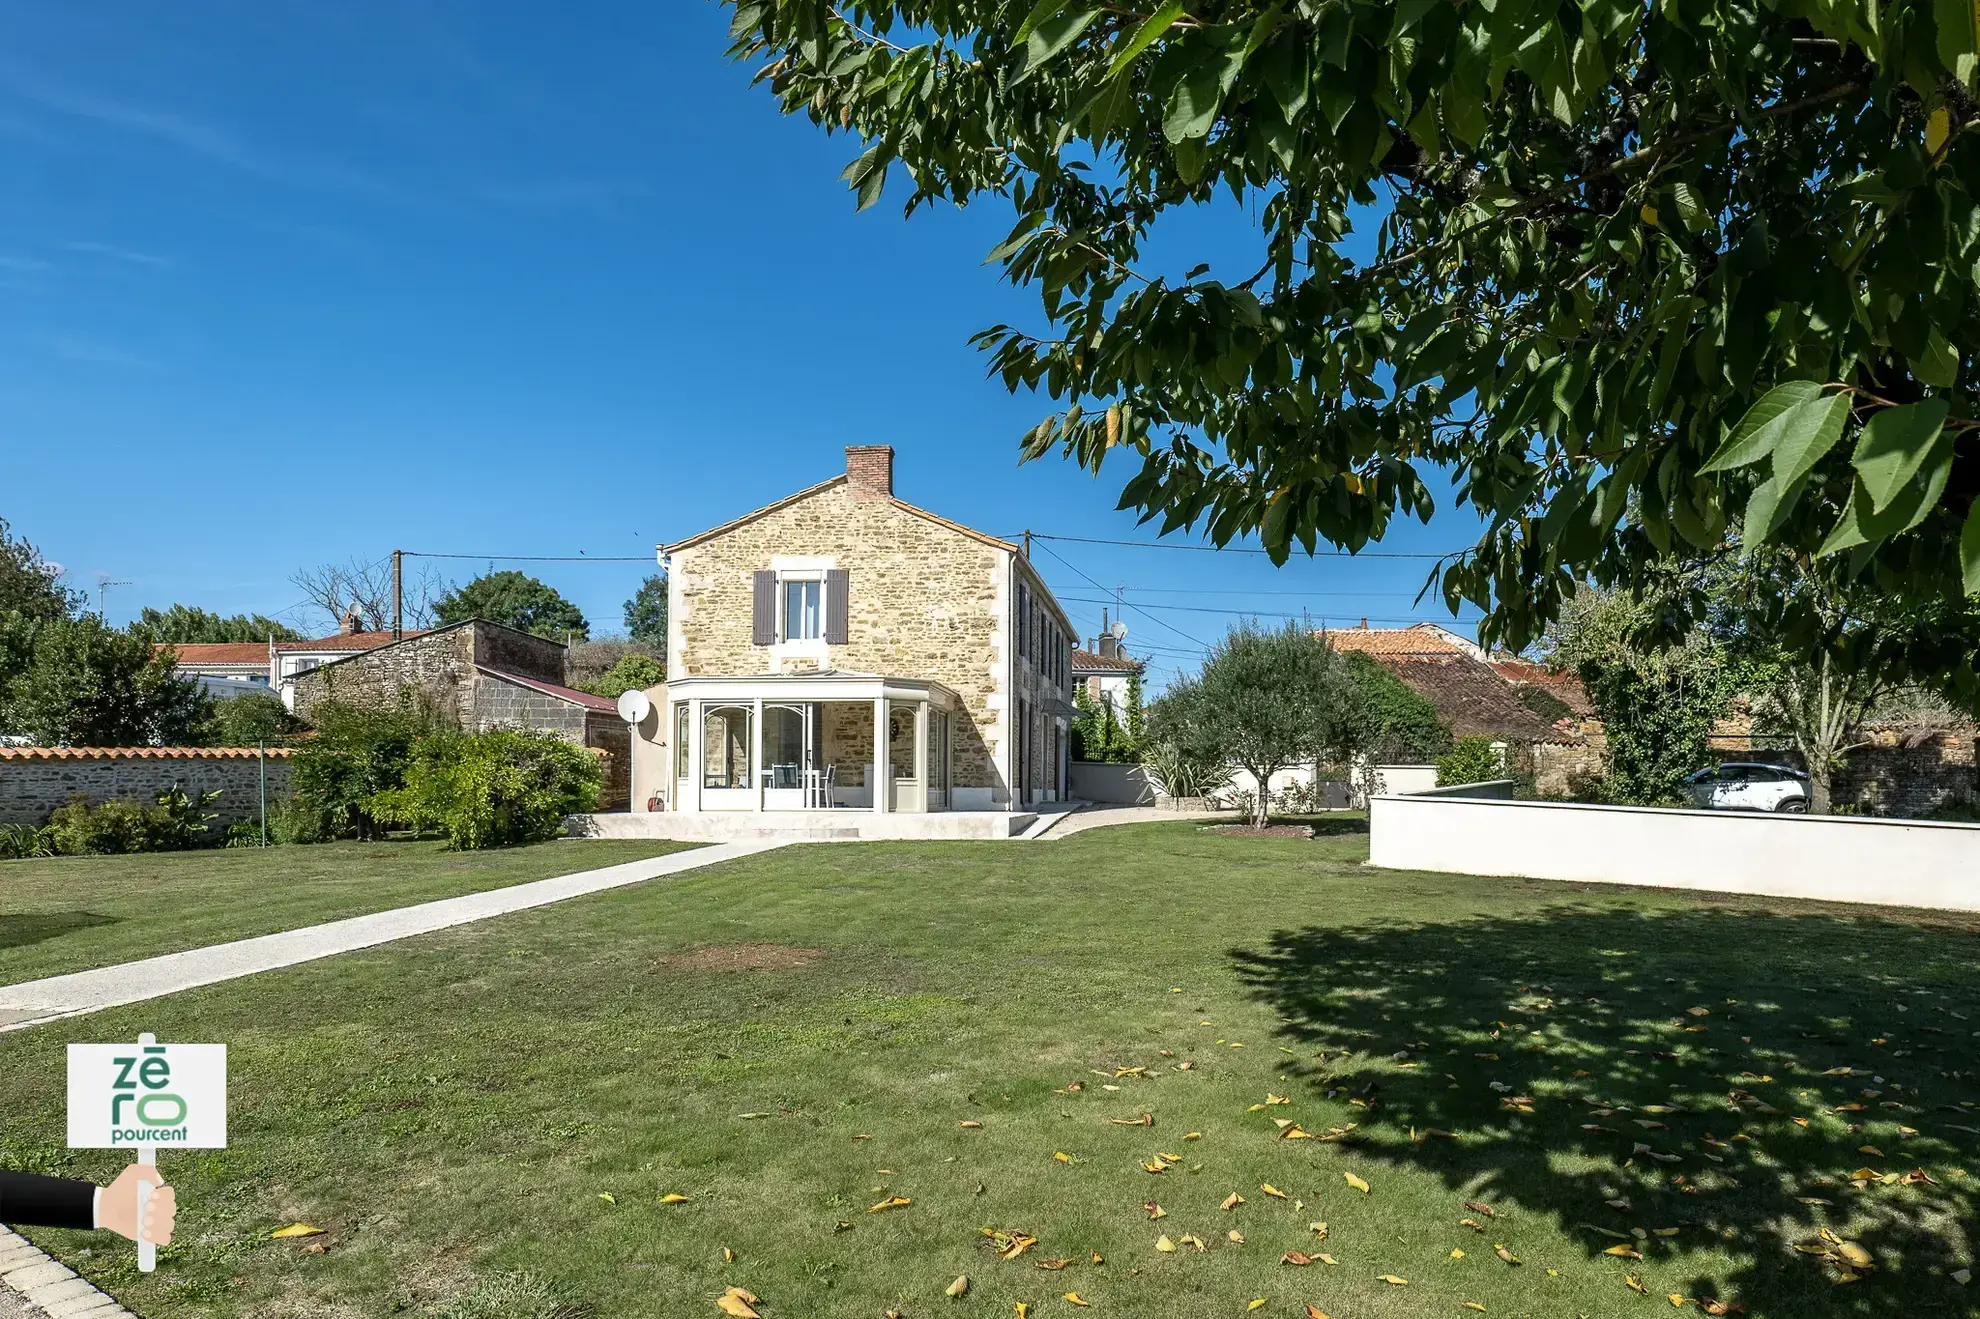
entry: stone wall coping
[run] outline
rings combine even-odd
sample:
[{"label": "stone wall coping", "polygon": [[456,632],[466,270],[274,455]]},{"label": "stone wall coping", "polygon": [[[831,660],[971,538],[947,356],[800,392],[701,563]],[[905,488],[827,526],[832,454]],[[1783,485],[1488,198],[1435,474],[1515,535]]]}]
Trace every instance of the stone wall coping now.
[{"label": "stone wall coping", "polygon": [[264,755],[272,759],[286,759],[292,755],[292,748],[272,747],[264,749],[253,747],[68,747],[0,746],[0,760],[99,760],[144,759],[205,760],[256,759]]}]

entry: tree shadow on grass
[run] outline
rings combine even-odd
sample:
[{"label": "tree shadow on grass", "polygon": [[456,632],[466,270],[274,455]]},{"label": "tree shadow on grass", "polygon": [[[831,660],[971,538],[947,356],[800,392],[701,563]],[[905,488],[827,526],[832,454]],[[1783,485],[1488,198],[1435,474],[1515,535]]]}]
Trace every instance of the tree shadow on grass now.
[{"label": "tree shadow on grass", "polygon": [[[1833,915],[1790,915],[1707,907],[1658,914],[1561,905],[1521,918],[1281,932],[1264,948],[1233,953],[1239,974],[1316,1058],[1301,1065],[1302,1082],[1352,1104],[1360,1124],[1348,1137],[1358,1156],[1416,1166],[1501,1211],[1547,1216],[1592,1256],[1619,1245],[1644,1252],[1666,1280],[1685,1267],[1688,1296],[1745,1305],[1753,1316],[1969,1314],[1980,1295],[1950,1275],[1973,1264],[1980,1158],[1980,925],[1955,918],[1922,924]],[[1868,1251],[1876,1265],[1848,1286],[1847,1249],[1821,1237],[1824,1228]]]},{"label": "tree shadow on grass", "polygon": [[0,949],[26,946],[62,936],[80,930],[119,922],[121,918],[86,912],[59,912],[55,913],[11,914],[0,913]]}]

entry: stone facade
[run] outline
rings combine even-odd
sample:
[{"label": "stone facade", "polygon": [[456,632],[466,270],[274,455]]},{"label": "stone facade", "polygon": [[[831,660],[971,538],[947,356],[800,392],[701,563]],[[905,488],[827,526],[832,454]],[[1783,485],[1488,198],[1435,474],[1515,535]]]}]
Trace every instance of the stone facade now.
[{"label": "stone facade", "polygon": [[[296,682],[296,712],[307,721],[314,709],[331,700],[374,706],[398,702],[409,692],[447,715],[462,731],[477,732],[498,728],[522,728],[548,732],[601,753],[606,779],[600,809],[624,809],[628,804],[629,731],[606,700],[564,688],[566,649],[561,643],[480,619],[420,634],[322,667],[300,676]],[[531,681],[559,689],[551,693],[529,685]]]},{"label": "stone facade", "polygon": [[[1070,675],[1062,659],[1051,682],[1016,650],[1016,606],[1019,590],[1068,653],[1073,629],[1043,583],[1014,547],[905,505],[891,496],[891,453],[875,449],[848,449],[849,473],[669,549],[669,680],[833,671],[933,679],[957,694],[963,709],[951,725],[952,779],[958,806],[1009,807],[1021,701],[1042,730],[1025,740],[1042,758],[1052,741],[1042,727],[1070,696]],[[847,572],[846,641],[756,644],[753,620],[755,573],[806,570]],[[872,760],[871,712],[826,707],[827,752],[844,787]],[[1040,765],[1030,782],[1049,786],[1055,780]],[[671,719],[661,733],[672,738]]]},{"label": "stone facade", "polygon": [[[1922,818],[1945,806],[1980,806],[1980,769],[1976,769],[1976,736],[1971,727],[1956,731],[1918,734],[1891,728],[1869,728],[1862,735],[1865,744],[1851,750],[1831,780],[1832,809],[1879,817]],[[1805,769],[1803,758],[1790,749],[1719,751],[1719,759],[1778,763]]]},{"label": "stone facade", "polygon": [[[222,795],[208,808],[218,816],[214,827],[224,829],[233,823],[259,819],[261,758],[253,748],[0,748],[0,824],[43,824],[51,812],[79,793],[95,803],[116,799],[134,800],[147,804],[176,785],[189,796],[216,790]],[[290,771],[287,749],[269,749],[266,762],[268,795],[272,803],[287,797]]]}]

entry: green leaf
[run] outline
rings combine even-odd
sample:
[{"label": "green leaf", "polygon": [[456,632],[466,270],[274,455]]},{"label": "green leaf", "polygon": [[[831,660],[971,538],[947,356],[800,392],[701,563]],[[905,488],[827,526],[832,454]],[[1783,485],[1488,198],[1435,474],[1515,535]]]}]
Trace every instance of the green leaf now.
[{"label": "green leaf", "polygon": [[1112,79],[1125,72],[1142,53],[1157,40],[1161,38],[1174,23],[1184,16],[1183,0],[1167,0],[1138,27],[1116,54],[1104,77]]},{"label": "green leaf", "polygon": [[1960,543],[1964,590],[1968,596],[1980,595],[1980,499],[1976,499],[1970,508],[1963,530]]},{"label": "green leaf", "polygon": [[1826,455],[1840,437],[1849,413],[1847,396],[1834,394],[1796,409],[1784,422],[1787,430],[1772,451],[1772,469],[1783,493],[1790,490]]},{"label": "green leaf", "polygon": [[1711,218],[1695,189],[1683,181],[1672,183],[1671,190],[1675,209],[1686,229],[1695,234],[1704,232],[1711,225]]},{"label": "green leaf", "polygon": [[[1029,34],[1024,64],[1019,76],[1021,80],[1052,59],[1077,39],[1098,15],[1099,10],[1090,8],[1056,16],[1042,22]],[[1052,0],[1042,0],[1040,8],[1050,5],[1055,9],[1059,6]]]},{"label": "green leaf", "polygon": [[1810,381],[1790,381],[1771,390],[1752,405],[1711,459],[1699,470],[1703,474],[1750,465],[1773,451],[1785,430],[1785,422],[1796,409],[1820,398],[1820,385]]},{"label": "green leaf", "polygon": [[1287,124],[1295,123],[1309,101],[1312,80],[1310,67],[1311,51],[1301,34],[1295,31],[1273,42],[1262,61],[1262,73],[1265,84],[1279,104]]},{"label": "green leaf", "polygon": [[1944,399],[1930,399],[1917,403],[1878,411],[1864,427],[1852,462],[1871,501],[1870,512],[1883,512],[1924,464],[1940,435],[1949,407]]},{"label": "green leaf", "polygon": [[1940,60],[1948,70],[1957,71],[1961,57],[1970,57],[1980,52],[1980,31],[1976,31],[1976,19],[1980,19],[1971,0],[1934,0],[1933,11]]},{"label": "green leaf", "polygon": [[1222,61],[1206,51],[1201,59],[1188,69],[1175,91],[1164,118],[1164,135],[1172,143],[1205,138],[1214,124],[1224,95],[1224,87],[1221,75]]},{"label": "green leaf", "polygon": [[1850,503],[1837,526],[1816,553],[1819,557],[1861,545],[1873,544],[1901,534],[1917,526],[1936,505],[1945,487],[1953,462],[1950,434],[1942,434],[1940,443],[1933,447],[1933,461],[1904,485],[1890,504],[1881,511],[1872,511],[1870,496],[1859,478],[1854,484]]},{"label": "green leaf", "polygon": [[1783,498],[1785,487],[1776,475],[1756,486],[1748,502],[1742,532],[1742,545],[1748,549],[1757,548],[1770,540],[1777,529],[1782,514],[1791,504]]},{"label": "green leaf", "polygon": [[1951,388],[1957,384],[1960,356],[1936,328],[1931,331],[1923,356],[1912,362],[1913,373],[1921,383],[1940,388]]},{"label": "green leaf", "polygon": [[1017,31],[1012,40],[1013,46],[1026,43],[1037,28],[1057,15],[1069,0],[1039,0]]}]

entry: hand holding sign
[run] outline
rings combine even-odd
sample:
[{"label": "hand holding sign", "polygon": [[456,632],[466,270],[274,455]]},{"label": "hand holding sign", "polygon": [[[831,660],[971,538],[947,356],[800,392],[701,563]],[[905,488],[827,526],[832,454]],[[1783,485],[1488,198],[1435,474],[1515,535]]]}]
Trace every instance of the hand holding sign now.
[{"label": "hand holding sign", "polygon": [[176,1209],[175,1196],[153,1167],[154,1149],[224,1148],[226,1144],[226,1045],[161,1045],[147,1032],[135,1046],[72,1044],[68,1047],[68,1144],[73,1148],[132,1148],[137,1158],[102,1194],[98,1207],[99,1225],[136,1240],[141,1271],[153,1271],[156,1244],[169,1244]]},{"label": "hand holding sign", "polygon": [[[110,1185],[102,1190],[97,1212],[97,1223],[100,1228],[113,1231],[131,1240],[158,1245],[170,1245],[175,1219],[175,1194],[172,1187],[164,1183],[156,1168],[148,1164],[133,1164],[123,1169]],[[141,1181],[151,1186],[140,1225],[139,1186]]]}]

